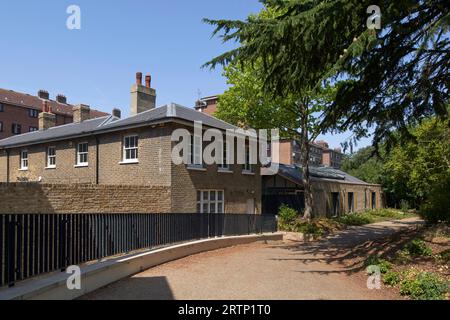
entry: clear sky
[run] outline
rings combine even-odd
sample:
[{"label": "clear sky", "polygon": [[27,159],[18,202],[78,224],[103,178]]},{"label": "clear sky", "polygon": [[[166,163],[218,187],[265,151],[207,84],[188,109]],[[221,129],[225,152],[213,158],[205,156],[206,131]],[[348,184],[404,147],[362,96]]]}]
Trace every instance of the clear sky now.
[{"label": "clear sky", "polygon": [[[219,69],[214,71],[200,69],[203,63],[231,48],[231,44],[224,45],[219,38],[211,38],[212,27],[203,23],[202,18],[223,19],[244,19],[251,13],[257,13],[262,5],[256,0],[114,0],[60,0],[30,1],[0,1],[0,88],[35,94],[40,89],[48,90],[52,99],[59,93],[65,94],[70,104],[84,103],[100,110],[111,112],[112,108],[119,107],[126,117],[129,107],[129,92],[137,71],[152,75],[152,85],[157,91],[157,105],[173,102],[192,107],[200,92],[201,96],[220,94],[228,87]],[[68,5],[78,5],[81,9],[81,30],[69,30],[66,26]],[[321,137],[329,141],[331,147],[338,147],[342,140],[351,135],[347,134]],[[359,146],[367,145],[368,141],[363,141]]]}]

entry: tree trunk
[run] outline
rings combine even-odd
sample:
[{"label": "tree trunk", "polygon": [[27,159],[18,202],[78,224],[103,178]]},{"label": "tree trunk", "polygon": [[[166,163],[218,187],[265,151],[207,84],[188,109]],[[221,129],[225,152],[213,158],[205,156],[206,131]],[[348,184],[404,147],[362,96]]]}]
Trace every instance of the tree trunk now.
[{"label": "tree trunk", "polygon": [[312,207],[313,205],[313,198],[310,181],[309,161],[310,155],[310,149],[308,127],[308,117],[309,117],[307,105],[304,103],[300,103],[301,125],[301,149],[302,153],[301,156],[303,173],[302,174],[304,190],[305,209],[304,210],[303,218],[309,220],[313,217]]}]

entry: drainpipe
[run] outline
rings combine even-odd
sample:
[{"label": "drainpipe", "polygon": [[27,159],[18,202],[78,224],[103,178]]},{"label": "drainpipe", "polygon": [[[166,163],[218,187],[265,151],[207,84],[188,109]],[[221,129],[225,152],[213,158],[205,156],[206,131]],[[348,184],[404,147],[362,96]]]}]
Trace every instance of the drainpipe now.
[{"label": "drainpipe", "polygon": [[4,150],[6,151],[7,161],[7,166],[6,171],[7,177],[6,182],[9,183],[10,181],[10,153],[8,149]]},{"label": "drainpipe", "polygon": [[99,141],[98,136],[95,136],[96,146],[96,180],[95,182],[98,186],[99,182]]}]

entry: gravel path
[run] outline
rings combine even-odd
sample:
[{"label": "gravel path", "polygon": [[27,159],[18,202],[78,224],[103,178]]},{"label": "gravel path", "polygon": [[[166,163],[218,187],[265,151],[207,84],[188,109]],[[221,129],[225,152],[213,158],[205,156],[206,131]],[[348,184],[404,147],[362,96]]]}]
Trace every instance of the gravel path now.
[{"label": "gravel path", "polygon": [[362,263],[370,251],[381,249],[372,241],[384,238],[402,230],[416,227],[423,222],[417,219],[408,219],[400,221],[384,222],[360,227],[353,227],[321,241],[309,243],[281,242],[257,243],[233,247],[199,254],[161,265],[115,283],[82,297],[82,299],[228,299],[258,300],[279,299],[399,299],[398,295],[391,290],[383,287],[379,290],[369,290],[366,286],[366,277]]}]

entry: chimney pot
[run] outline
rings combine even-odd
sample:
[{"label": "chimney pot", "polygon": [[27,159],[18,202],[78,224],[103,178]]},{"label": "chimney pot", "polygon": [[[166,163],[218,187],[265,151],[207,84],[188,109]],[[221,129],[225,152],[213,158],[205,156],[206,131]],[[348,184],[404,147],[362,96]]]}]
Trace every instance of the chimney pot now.
[{"label": "chimney pot", "polygon": [[156,90],[151,88],[151,76],[146,74],[145,81],[145,87],[139,84],[140,79],[139,79],[138,75],[142,76],[142,73],[137,73],[137,84],[133,84],[131,91],[131,95],[130,114],[135,115],[155,108],[156,104]]},{"label": "chimney pot", "polygon": [[119,118],[120,120],[121,116],[121,110],[117,108],[114,108],[112,111],[112,115],[115,117]]},{"label": "chimney pot", "polygon": [[146,75],[145,80],[145,84],[147,88],[150,88],[151,86],[151,77],[150,75]]},{"label": "chimney pot", "polygon": [[136,84],[138,85],[142,85],[142,74],[141,72],[137,72],[136,75]]},{"label": "chimney pot", "polygon": [[67,104],[67,100],[66,96],[62,95],[63,94],[59,94],[56,96],[56,100],[58,103]]},{"label": "chimney pot", "polygon": [[42,111],[39,115],[39,120],[38,118],[39,124],[39,130],[46,130],[56,125],[56,115],[51,112],[51,108],[47,100],[44,100],[43,103]]},{"label": "chimney pot", "polygon": [[39,90],[38,93],[38,97],[42,99],[47,99],[48,101],[49,97],[49,93],[45,90]]}]

